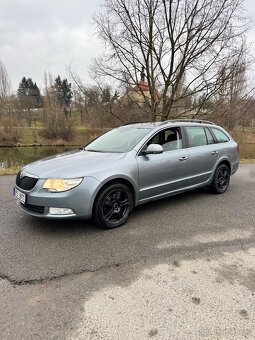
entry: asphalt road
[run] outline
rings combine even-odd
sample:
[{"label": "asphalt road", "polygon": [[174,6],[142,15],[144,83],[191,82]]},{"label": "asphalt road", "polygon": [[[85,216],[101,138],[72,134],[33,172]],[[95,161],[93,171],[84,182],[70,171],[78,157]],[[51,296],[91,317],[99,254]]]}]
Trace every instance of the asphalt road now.
[{"label": "asphalt road", "polygon": [[[205,268],[206,262],[214,258],[226,260],[225,254],[235,254],[241,251],[247,252],[255,246],[255,164],[241,166],[238,172],[232,178],[228,191],[222,195],[213,195],[202,189],[172,197],[136,208],[127,224],[117,229],[106,231],[99,229],[89,221],[63,221],[59,222],[32,218],[23,214],[18,208],[12,196],[13,176],[0,177],[0,289],[2,300],[2,309],[0,313],[0,323],[1,339],[96,339],[101,338],[120,339],[127,324],[124,320],[118,321],[119,315],[125,311],[126,307],[120,303],[119,308],[112,306],[109,311],[98,304],[107,295],[107,300],[103,303],[116,303],[114,296],[116,292],[112,287],[127,289],[141,280],[136,296],[129,296],[128,301],[133,299],[144,300],[142,287],[147,287],[150,298],[158,287],[163,295],[170,287],[161,288],[164,282],[173,282],[169,273],[177,269],[182,281],[187,269],[199,264],[200,268]],[[139,331],[129,330],[130,339],[149,338],[172,339],[165,330],[164,337],[160,335],[159,327],[149,329],[142,336],[143,326],[147,319],[146,315],[161,306],[147,306],[140,314]],[[114,311],[119,310],[111,322],[119,325],[119,333],[108,327],[107,322],[98,316],[100,310],[105,316]],[[251,293],[255,288],[252,283],[255,278],[255,272],[251,272],[245,283]],[[201,276],[199,282],[206,286],[205,271],[201,270]],[[86,309],[86,302],[96,296],[97,300],[91,306]],[[175,339],[181,339],[184,335],[175,329],[171,334],[175,334]],[[233,335],[233,330],[228,327],[221,328],[222,333],[228,331]],[[245,309],[239,316],[249,322],[246,314]],[[164,319],[164,311],[158,310],[158,318]],[[88,310],[98,307],[93,317]],[[250,330],[247,324],[245,337],[249,338]],[[112,289],[110,295],[102,293],[105,289]],[[193,304],[199,304],[200,300],[193,296]],[[203,338],[213,330],[206,328]],[[152,278],[156,279],[151,287],[147,286]],[[156,270],[157,266],[171,266],[161,268],[160,272]],[[195,332],[194,339],[200,338]],[[81,322],[82,314],[86,320]],[[161,324],[161,333],[165,326]],[[135,308],[139,309],[141,301]],[[189,339],[193,336],[190,330]],[[195,269],[188,271],[197,273]],[[125,301],[126,295],[120,299]],[[104,330],[100,328],[105,323]],[[129,314],[124,317],[132,318]],[[240,333],[236,338],[241,339]]]}]

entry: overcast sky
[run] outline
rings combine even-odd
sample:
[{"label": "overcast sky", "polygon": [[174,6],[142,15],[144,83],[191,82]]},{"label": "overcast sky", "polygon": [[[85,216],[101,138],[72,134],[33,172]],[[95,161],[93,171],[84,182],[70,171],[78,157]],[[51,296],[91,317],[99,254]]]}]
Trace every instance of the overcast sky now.
[{"label": "overcast sky", "polygon": [[[72,66],[79,74],[85,82],[89,82],[88,71],[88,66],[92,58],[100,54],[101,47],[94,32],[92,22],[92,18],[94,14],[100,11],[100,6],[104,0],[0,0],[0,59],[4,64],[11,79],[13,89],[15,92],[23,76],[30,77],[41,87],[43,86],[44,72],[50,72],[55,78],[58,74],[62,77],[67,77],[66,65],[72,64]],[[255,21],[255,7],[254,0],[247,0],[247,14],[251,16]],[[249,40],[255,42],[255,28],[249,34]]]}]

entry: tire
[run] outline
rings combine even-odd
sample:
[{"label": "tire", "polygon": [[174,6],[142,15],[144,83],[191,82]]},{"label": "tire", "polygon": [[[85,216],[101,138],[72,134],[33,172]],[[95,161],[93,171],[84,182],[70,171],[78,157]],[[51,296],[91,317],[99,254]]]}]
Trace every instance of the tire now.
[{"label": "tire", "polygon": [[213,180],[210,186],[211,191],[216,194],[223,194],[228,188],[230,181],[230,170],[228,166],[224,164],[222,164],[217,167],[217,168],[214,175]]},{"label": "tire", "polygon": [[132,194],[130,190],[126,185],[119,183],[115,183],[109,185],[102,190],[97,197],[94,204],[93,214],[93,218],[96,224],[103,228],[110,229],[118,227],[124,224],[127,220],[133,208],[134,203],[134,199]]}]

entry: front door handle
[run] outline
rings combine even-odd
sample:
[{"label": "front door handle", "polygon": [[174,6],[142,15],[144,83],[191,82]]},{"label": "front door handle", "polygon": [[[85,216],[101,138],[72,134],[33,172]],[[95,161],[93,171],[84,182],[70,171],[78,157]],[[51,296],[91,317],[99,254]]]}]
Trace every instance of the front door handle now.
[{"label": "front door handle", "polygon": [[181,161],[188,160],[188,157],[186,156],[182,156],[184,157],[180,157],[179,160]]},{"label": "front door handle", "polygon": [[220,152],[216,151],[212,151],[211,154],[214,155],[218,154]]}]

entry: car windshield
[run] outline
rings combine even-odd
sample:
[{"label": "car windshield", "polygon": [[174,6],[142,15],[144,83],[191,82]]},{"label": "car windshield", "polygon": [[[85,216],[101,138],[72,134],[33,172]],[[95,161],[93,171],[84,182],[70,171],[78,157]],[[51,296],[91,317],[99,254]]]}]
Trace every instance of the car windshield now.
[{"label": "car windshield", "polygon": [[150,128],[143,128],[139,127],[123,126],[124,127],[117,128],[110,131],[97,138],[97,139],[88,144],[85,148],[86,151],[103,152],[111,152],[122,153],[127,152],[133,149],[136,144],[152,129]]}]

